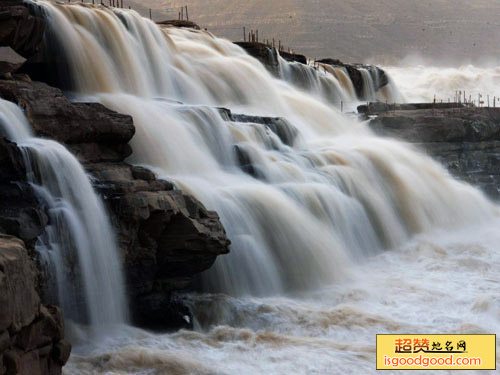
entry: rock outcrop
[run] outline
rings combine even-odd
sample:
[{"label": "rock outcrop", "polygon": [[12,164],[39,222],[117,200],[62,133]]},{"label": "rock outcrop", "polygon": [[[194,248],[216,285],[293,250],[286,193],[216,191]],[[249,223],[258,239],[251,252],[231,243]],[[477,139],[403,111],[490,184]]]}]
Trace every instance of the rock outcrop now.
[{"label": "rock outcrop", "polygon": [[144,168],[131,166],[125,163],[100,163],[86,165],[88,171],[97,179],[96,186],[103,196],[111,209],[113,222],[117,228],[120,248],[124,251],[129,294],[134,321],[141,326],[166,329],[191,326],[190,312],[176,299],[173,292],[185,289],[190,285],[195,275],[211,267],[217,256],[229,252],[229,241],[216,213],[205,209],[203,205],[193,197],[174,189],[173,185],[166,181],[156,179],[153,173]]},{"label": "rock outcrop", "polygon": [[52,375],[61,374],[61,368],[68,360],[71,350],[71,346],[68,341],[64,339],[64,324],[61,312],[57,307],[40,304],[40,297],[36,289],[37,284],[38,272],[32,257],[21,240],[7,235],[0,234],[0,374],[39,375],[48,374]]},{"label": "rock outcrop", "polygon": [[370,121],[370,127],[379,134],[398,138],[418,145],[443,164],[456,177],[479,187],[494,199],[500,199],[500,108],[456,108],[450,109],[398,110],[390,112],[382,113]]},{"label": "rock outcrop", "polygon": [[19,105],[23,109],[35,132],[39,136],[49,138],[65,144],[78,156],[85,161],[121,161],[132,153],[131,147],[127,144],[136,131],[131,117],[117,113],[108,109],[99,103],[72,103],[57,89],[40,82],[32,82],[27,78],[23,80],[0,80],[0,96]]},{"label": "rock outcrop", "polygon": [[279,77],[280,73],[280,68],[279,64],[278,53],[276,49],[265,44],[256,42],[235,42],[235,44],[239,46],[245,50],[250,56],[254,57],[258,60],[275,76]]},{"label": "rock outcrop", "polygon": [[45,24],[43,20],[31,14],[23,1],[17,0],[0,1],[0,46],[9,46],[18,54],[25,58],[29,58],[38,53],[44,36]]}]

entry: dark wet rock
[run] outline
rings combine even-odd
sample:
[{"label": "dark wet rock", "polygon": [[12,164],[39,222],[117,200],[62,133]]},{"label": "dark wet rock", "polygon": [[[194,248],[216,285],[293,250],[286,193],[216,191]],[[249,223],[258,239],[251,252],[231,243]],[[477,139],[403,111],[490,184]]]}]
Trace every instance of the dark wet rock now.
[{"label": "dark wet rock", "polygon": [[[40,303],[40,298],[36,288],[38,273],[35,263],[21,240],[11,236],[0,235],[0,299],[0,370],[9,374],[30,375],[34,374],[47,375],[60,374],[62,366],[66,363],[71,350],[62,339],[64,335],[64,327],[61,314],[58,308],[51,306],[45,306]],[[49,354],[55,352],[60,345],[66,345],[66,356],[54,360]]]},{"label": "dark wet rock", "polygon": [[31,187],[26,181],[26,172],[21,152],[17,145],[0,136],[0,233],[10,234],[19,237],[28,244],[33,244],[37,237],[43,232],[48,220],[46,213],[40,207],[37,199]]},{"label": "dark wet rock", "polygon": [[293,62],[297,62],[306,65],[307,63],[307,57],[303,55],[299,54],[292,53],[284,51],[280,51],[280,56],[286,60],[286,61]]},{"label": "dark wet rock", "polygon": [[202,29],[197,24],[191,21],[185,20],[167,20],[165,21],[161,21],[156,23],[161,26],[173,27],[186,28],[191,29],[198,30]]},{"label": "dark wet rock", "polygon": [[254,57],[260,61],[266,68],[276,76],[280,76],[280,69],[278,55],[277,51],[275,48],[267,46],[266,44],[255,42],[234,42],[239,46],[245,50],[249,55]]},{"label": "dark wet rock", "polygon": [[29,58],[37,53],[40,49],[44,34],[45,28],[45,24],[42,19],[30,14],[29,9],[23,1],[0,1],[0,46],[10,46],[17,53],[25,58]]},{"label": "dark wet rock", "polygon": [[370,121],[370,127],[380,135],[395,137],[417,145],[439,161],[456,177],[479,187],[494,199],[500,199],[500,108],[456,108],[454,109],[438,109],[400,110],[383,113]]}]

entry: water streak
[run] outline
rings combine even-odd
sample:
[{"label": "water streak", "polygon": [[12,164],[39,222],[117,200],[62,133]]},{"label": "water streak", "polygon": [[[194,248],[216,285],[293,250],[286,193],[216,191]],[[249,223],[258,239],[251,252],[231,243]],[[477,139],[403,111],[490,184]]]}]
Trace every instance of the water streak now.
[{"label": "water streak", "polygon": [[47,274],[50,284],[49,291],[53,296],[53,301],[62,307],[66,318],[73,321],[90,323],[93,333],[103,333],[111,327],[126,321],[126,306],[123,280],[116,240],[102,203],[95,193],[83,168],[73,155],[62,145],[54,141],[32,137],[31,127],[20,108],[10,102],[0,99],[0,123],[3,130],[10,139],[18,143],[24,155],[28,181],[32,183],[41,203],[47,210],[50,221],[48,226],[37,242],[36,248],[47,267]]}]

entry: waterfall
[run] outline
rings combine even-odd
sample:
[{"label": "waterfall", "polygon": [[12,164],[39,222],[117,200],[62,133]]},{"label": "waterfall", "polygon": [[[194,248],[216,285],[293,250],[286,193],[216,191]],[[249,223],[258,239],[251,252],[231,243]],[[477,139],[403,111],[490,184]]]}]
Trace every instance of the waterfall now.
[{"label": "waterfall", "polygon": [[306,65],[296,62],[288,62],[279,56],[280,75],[282,79],[316,97],[320,100],[325,100],[329,103],[339,107],[341,101],[346,102],[353,102],[357,100],[352,83],[348,76],[346,81],[343,77],[339,78],[327,65],[321,64],[317,67]]},{"label": "waterfall", "polygon": [[376,94],[375,83],[372,76],[371,72],[368,69],[364,68],[359,68],[359,70],[361,74],[363,82],[363,95],[362,99],[366,101],[374,101]]},{"label": "waterfall", "polygon": [[[133,11],[78,4],[67,5],[38,1],[70,65],[73,94],[94,99],[119,112],[132,115],[137,129],[132,145],[134,152],[129,162],[152,166],[161,177],[168,178],[218,212],[232,242],[231,255],[220,257],[213,268],[204,275],[204,286],[210,291],[222,291],[236,295],[248,294],[266,295],[306,289],[348,278],[352,263],[403,244],[416,234],[439,229],[449,229],[489,219],[497,214],[497,209],[478,190],[451,178],[441,166],[409,145],[374,135],[365,125],[345,117],[330,104],[334,93],[351,96],[349,89],[339,90],[339,80],[332,74],[290,64],[284,70],[289,79],[274,78],[260,63],[231,42],[217,38],[208,32],[160,27]],[[292,142],[285,142],[264,122],[241,122],[222,117],[217,107],[227,107],[234,113],[285,118],[297,135]],[[367,97],[374,97],[373,79],[366,69],[363,74]]]},{"label": "waterfall", "polygon": [[94,333],[103,333],[103,330],[126,321],[126,307],[124,284],[116,241],[102,203],[96,195],[84,170],[74,156],[63,145],[50,140],[35,138],[31,135],[31,127],[20,108],[10,102],[0,99],[0,127],[12,141],[17,142],[23,153],[27,170],[27,177],[38,196],[41,204],[46,207],[50,221],[45,231],[37,241],[36,248],[46,266],[50,284],[49,293],[53,294],[53,301],[62,307],[66,318],[73,321],[90,323]]}]

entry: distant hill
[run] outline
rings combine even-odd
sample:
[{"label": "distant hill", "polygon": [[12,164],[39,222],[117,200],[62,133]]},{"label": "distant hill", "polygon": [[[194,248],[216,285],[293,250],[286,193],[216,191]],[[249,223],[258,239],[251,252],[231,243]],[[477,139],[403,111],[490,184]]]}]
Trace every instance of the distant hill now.
[{"label": "distant hill", "polygon": [[[396,63],[408,55],[416,55],[447,63],[477,62],[480,57],[500,60],[500,0],[284,0],[125,0],[125,4],[131,4],[146,16],[148,8],[153,8],[153,19],[160,20],[177,17],[177,12],[181,5],[188,5],[190,18],[216,34],[234,40],[243,40],[243,26],[259,30],[261,38],[280,39],[288,46],[311,57],[331,57],[350,62],[362,62],[367,61],[385,64]],[[174,13],[167,13],[166,8],[174,8]]]}]

